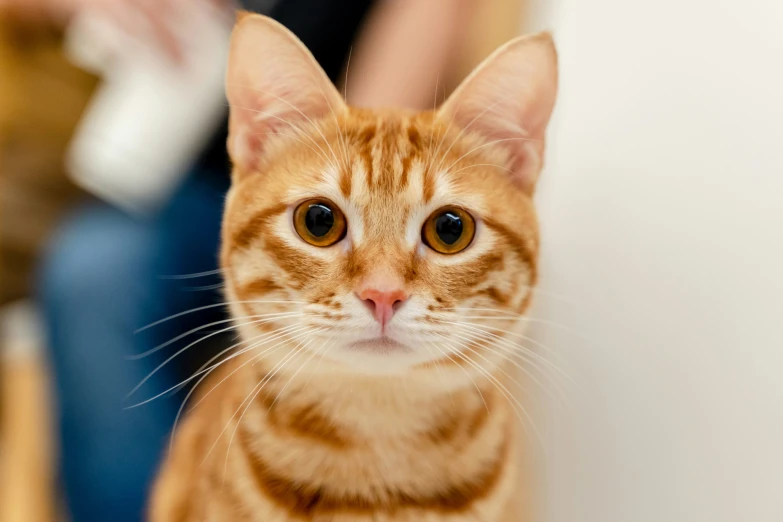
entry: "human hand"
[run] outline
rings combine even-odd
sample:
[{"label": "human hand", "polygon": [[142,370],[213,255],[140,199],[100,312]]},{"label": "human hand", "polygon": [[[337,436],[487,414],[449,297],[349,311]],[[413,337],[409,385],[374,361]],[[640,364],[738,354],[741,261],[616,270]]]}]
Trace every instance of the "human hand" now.
[{"label": "human hand", "polygon": [[89,10],[99,11],[130,36],[144,41],[157,47],[171,60],[178,62],[183,59],[183,31],[187,31],[188,12],[199,9],[208,10],[210,16],[226,16],[233,12],[235,5],[234,0],[53,0],[69,4],[73,13]]},{"label": "human hand", "polygon": [[183,26],[183,20],[187,20],[187,12],[196,9],[207,9],[211,11],[210,16],[229,16],[236,6],[235,0],[0,0],[0,9],[6,8],[32,15],[40,15],[64,23],[74,16],[84,12],[90,12],[102,15],[131,37],[153,44],[174,61],[180,61],[183,55],[181,33],[188,28]]}]

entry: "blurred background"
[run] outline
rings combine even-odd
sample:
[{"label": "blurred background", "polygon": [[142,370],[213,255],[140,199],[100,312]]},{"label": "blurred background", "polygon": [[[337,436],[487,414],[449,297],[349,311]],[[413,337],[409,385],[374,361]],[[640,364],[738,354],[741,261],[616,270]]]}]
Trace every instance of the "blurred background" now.
[{"label": "blurred background", "polygon": [[[253,0],[241,7],[273,16],[299,36],[353,105],[432,108],[493,49],[518,33],[553,29],[560,53],[561,90],[550,132],[546,166],[537,195],[543,231],[542,278],[533,317],[540,319],[533,334],[575,380],[564,401],[550,402],[544,396],[533,406],[545,446],[531,450],[538,469],[530,496],[538,521],[783,521],[783,338],[780,331],[783,288],[783,156],[779,153],[783,137],[783,4],[774,0],[662,0],[654,3],[629,0]],[[210,357],[224,337],[216,256],[222,198],[229,182],[222,80],[226,43],[238,4],[230,0],[0,0],[0,521],[142,521],[144,498],[183,395],[166,394],[137,408],[126,409],[177,385]],[[201,345],[157,370],[174,353],[203,337]],[[138,333],[143,326],[190,309],[199,310]]]}]

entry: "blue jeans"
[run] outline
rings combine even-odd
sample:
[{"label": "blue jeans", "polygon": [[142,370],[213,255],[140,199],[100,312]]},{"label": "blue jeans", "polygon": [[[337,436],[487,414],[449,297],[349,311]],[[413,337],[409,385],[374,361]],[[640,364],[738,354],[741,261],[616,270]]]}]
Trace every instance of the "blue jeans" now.
[{"label": "blue jeans", "polygon": [[[190,176],[160,214],[148,222],[138,221],[111,207],[96,203],[81,209],[62,224],[42,267],[39,295],[46,322],[53,374],[60,444],[61,475],[67,502],[74,522],[113,521],[142,521],[151,482],[168,441],[168,435],[183,396],[166,396],[134,409],[125,408],[171,387],[190,375],[197,363],[205,361],[210,355],[198,345],[162,368],[133,397],[125,398],[130,390],[183,344],[177,343],[140,360],[128,359],[190,329],[222,318],[222,307],[210,308],[135,334],[135,330],[156,320],[195,307],[218,303],[220,298],[218,289],[198,290],[191,287],[214,286],[221,279],[216,275],[187,279],[167,279],[161,276],[209,271],[216,269],[220,221],[227,180],[221,184],[220,177]],[[195,340],[195,335],[183,341]]]}]

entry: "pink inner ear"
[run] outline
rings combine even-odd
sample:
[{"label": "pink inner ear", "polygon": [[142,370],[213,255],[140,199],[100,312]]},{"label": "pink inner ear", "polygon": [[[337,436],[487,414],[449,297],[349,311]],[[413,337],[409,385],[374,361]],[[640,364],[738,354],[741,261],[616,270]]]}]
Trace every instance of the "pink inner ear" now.
[{"label": "pink inner ear", "polygon": [[230,107],[230,129],[229,148],[232,159],[240,174],[254,172],[264,159],[265,145],[271,134],[299,134],[298,127],[308,125],[308,119],[315,121],[332,110],[339,112],[344,105],[339,94],[309,52],[293,34],[278,23],[258,15],[247,15],[238,22],[233,34],[228,66],[226,89]]},{"label": "pink inner ear", "polygon": [[[265,143],[275,134],[289,134],[293,135],[298,131],[290,125],[298,125],[299,123],[295,118],[296,112],[284,113],[277,115],[267,115],[252,111],[245,111],[236,107],[231,110],[247,112],[247,115],[237,116],[233,124],[237,126],[237,131],[232,133],[235,147],[231,151],[232,157],[236,165],[248,173],[256,171],[262,162],[264,155]],[[281,120],[286,120],[292,124],[285,123]]]},{"label": "pink inner ear", "polygon": [[[256,170],[263,159],[264,145],[275,134],[297,135],[300,127],[306,127],[309,123],[308,119],[314,121],[326,114],[329,109],[325,101],[319,105],[317,101],[303,99],[302,93],[278,86],[277,91],[273,95],[256,91],[249,87],[233,86],[231,94],[235,101],[231,106],[231,133],[236,146],[232,149],[232,158],[239,167],[248,172]],[[319,91],[315,96],[323,101],[323,94]]]},{"label": "pink inner ear", "polygon": [[509,152],[508,168],[513,171],[514,181],[531,193],[542,165],[545,132],[554,104],[557,87],[557,62],[555,49],[550,36],[544,33],[530,37],[524,37],[513,40],[498,50],[476,69],[444,104],[439,113],[445,122],[453,117],[458,124],[469,131],[482,135],[487,143],[498,141],[496,147]]},{"label": "pink inner ear", "polygon": [[[466,131],[481,135],[488,147],[502,149],[509,155],[505,167],[511,172],[514,183],[527,192],[532,193],[542,162],[544,146],[544,138],[542,129],[536,128],[530,130],[521,128],[518,123],[527,120],[521,114],[520,107],[506,107],[507,112],[503,114],[494,107],[469,110],[458,108],[458,113],[455,118],[455,122]],[[503,106],[500,102],[497,106]]]}]

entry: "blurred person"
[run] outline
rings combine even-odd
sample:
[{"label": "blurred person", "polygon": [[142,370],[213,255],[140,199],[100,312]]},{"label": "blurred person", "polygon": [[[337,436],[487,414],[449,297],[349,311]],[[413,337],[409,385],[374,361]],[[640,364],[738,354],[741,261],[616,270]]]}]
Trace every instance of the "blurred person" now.
[{"label": "blurred person", "polygon": [[[203,357],[199,344],[155,373],[173,352],[171,347],[129,362],[128,356],[143,354],[190,329],[223,320],[219,284],[216,257],[223,197],[228,185],[229,166],[225,150],[226,127],[219,129],[182,183],[160,210],[142,219],[100,202],[86,204],[61,225],[41,269],[40,296],[47,324],[59,411],[61,471],[68,506],[74,520],[140,520],[149,486],[181,399],[167,396],[127,411],[126,394],[146,378],[143,400],[186,379]],[[244,2],[244,8],[268,12],[302,39],[333,82],[337,83],[354,40],[358,38],[350,71],[349,101],[358,105],[405,106],[419,110],[432,106],[440,80],[453,55],[470,4],[469,0],[442,0],[423,2],[416,0],[358,1],[259,0]],[[173,30],[177,23],[177,14],[189,4],[181,0],[0,0],[0,6],[64,21],[83,10],[101,9],[126,31],[141,38],[151,35],[159,49],[175,63],[183,57]],[[204,307],[210,307],[134,335],[134,330],[166,316]],[[192,274],[193,284],[160,276]],[[231,9],[231,2],[213,1],[221,9]],[[359,35],[364,19],[369,21]]]}]

